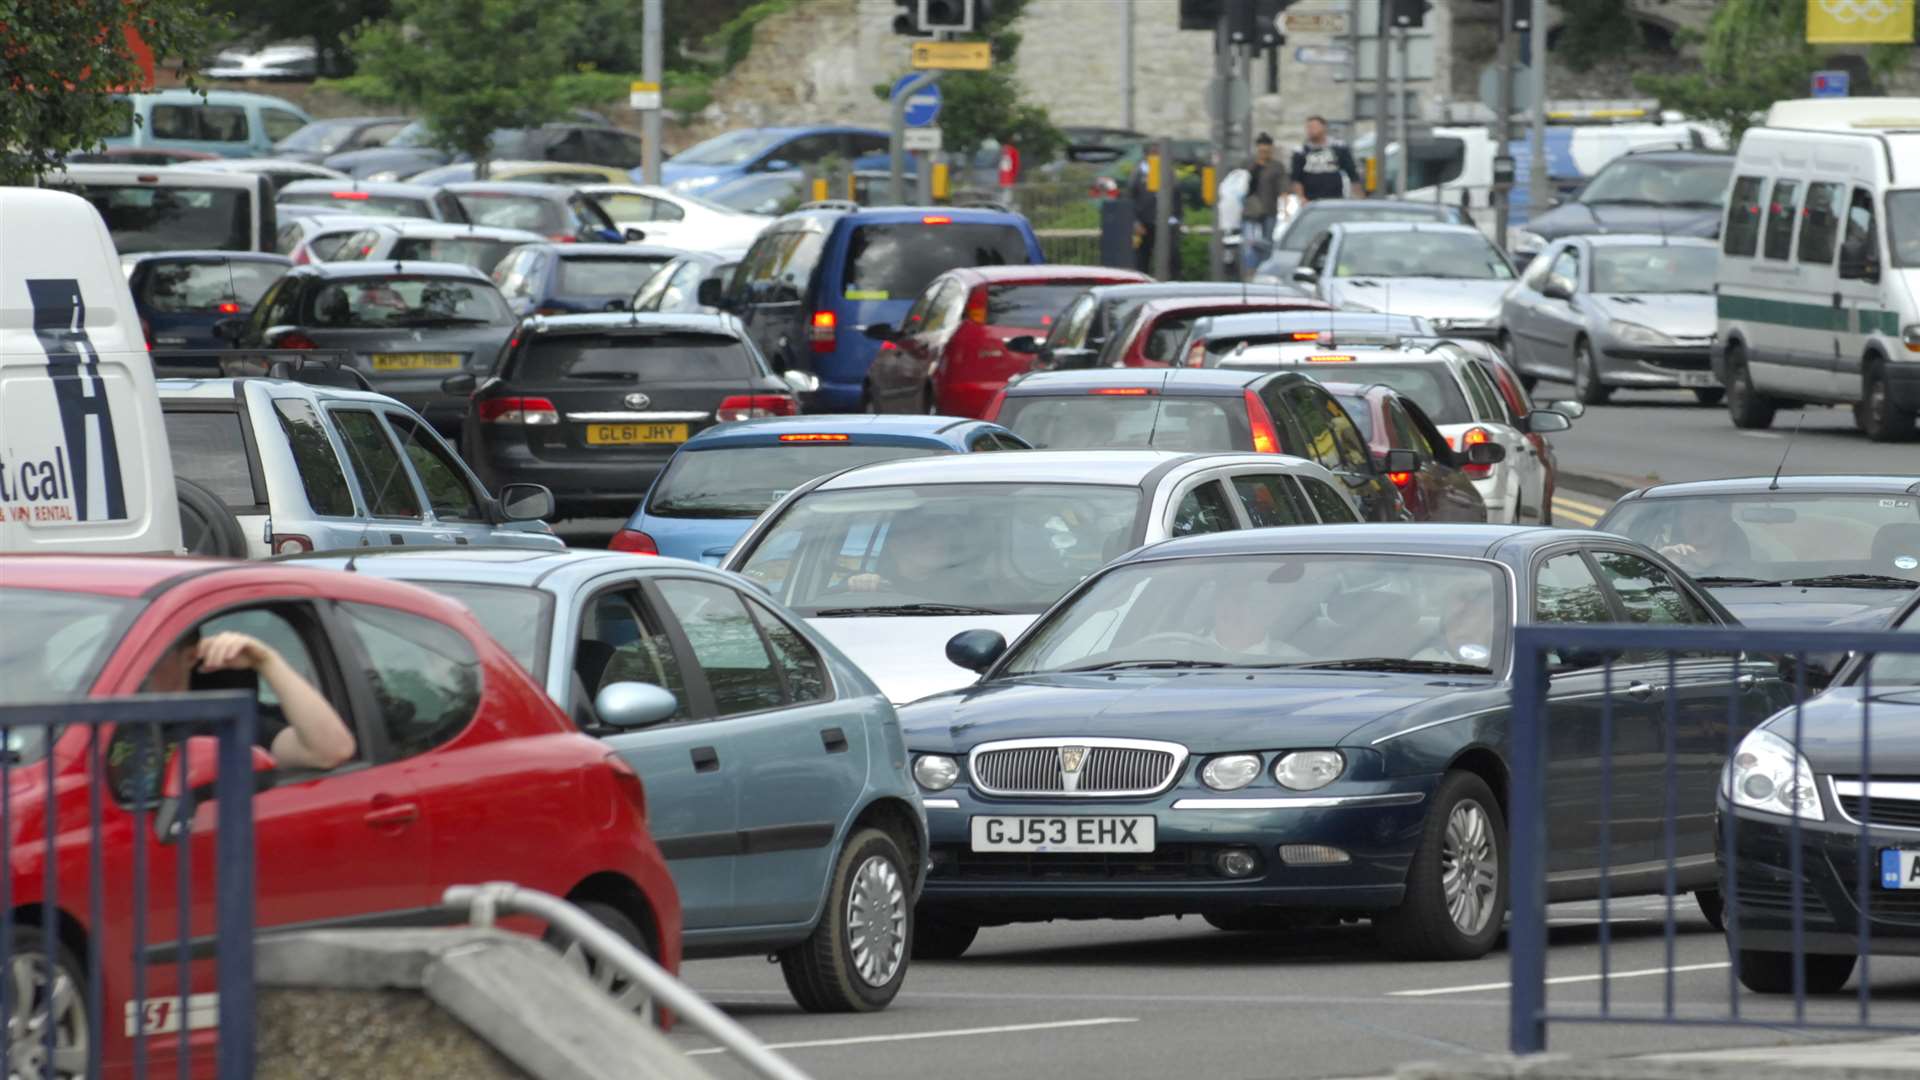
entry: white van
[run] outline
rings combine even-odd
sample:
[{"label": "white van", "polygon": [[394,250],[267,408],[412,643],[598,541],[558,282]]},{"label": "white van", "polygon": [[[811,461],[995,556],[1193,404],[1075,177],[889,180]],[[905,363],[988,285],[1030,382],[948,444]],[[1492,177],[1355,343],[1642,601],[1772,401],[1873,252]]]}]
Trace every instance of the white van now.
[{"label": "white van", "polygon": [[[1911,436],[1920,402],[1920,156],[1920,111],[1891,131],[1861,126],[1875,113],[1860,99],[1834,99],[1829,124],[1809,128],[1754,127],[1740,141],[1723,231],[1716,285],[1718,318],[1713,360],[1735,426],[1765,429],[1780,409],[1800,403],[1851,404],[1857,425],[1877,442]],[[1802,124],[1820,118],[1819,102],[1794,102],[1785,112]],[[1904,113],[1905,99],[1886,99],[1877,114]]]},{"label": "white van", "polygon": [[154,251],[191,250],[272,251],[277,232],[274,185],[266,175],[167,167],[73,164],[43,177],[41,186],[74,192],[86,198],[104,219],[116,248],[123,255]]},{"label": "white van", "polygon": [[177,553],[183,549],[179,504],[153,372],[129,288],[104,222],[86,200],[65,192],[0,186],[0,552]]}]

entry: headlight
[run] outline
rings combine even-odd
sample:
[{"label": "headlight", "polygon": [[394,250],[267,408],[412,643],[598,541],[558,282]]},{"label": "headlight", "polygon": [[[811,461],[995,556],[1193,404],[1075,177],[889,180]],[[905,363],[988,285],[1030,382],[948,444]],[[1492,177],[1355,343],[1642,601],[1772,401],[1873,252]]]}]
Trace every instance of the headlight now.
[{"label": "headlight", "polygon": [[916,758],[913,765],[913,773],[917,782],[928,791],[939,792],[952,787],[959,777],[960,771],[958,763],[952,756],[928,754]]},{"label": "headlight", "polygon": [[1902,341],[1905,347],[1910,351],[1920,352],[1920,324],[1905,326],[1902,331]]},{"label": "headlight", "polygon": [[1231,754],[1212,758],[1206,762],[1201,771],[1201,780],[1210,788],[1221,791],[1230,791],[1245,787],[1259,776],[1262,764],[1261,758],[1254,754]]},{"label": "headlight", "polygon": [[1674,339],[1658,330],[1641,325],[1614,320],[1608,324],[1609,334],[1622,344],[1641,346],[1664,346],[1676,344]]},{"label": "headlight", "polygon": [[1535,255],[1549,243],[1542,235],[1532,231],[1523,229],[1509,229],[1507,243],[1509,252],[1516,253],[1525,252]]},{"label": "headlight", "polygon": [[1274,766],[1274,777],[1282,786],[1299,791],[1310,791],[1326,786],[1338,778],[1344,768],[1344,757],[1339,751],[1316,750],[1289,753],[1282,756]]},{"label": "headlight", "polygon": [[1736,806],[1784,816],[1792,815],[1797,801],[1799,817],[1806,820],[1823,821],[1824,814],[1814,783],[1813,773],[1806,761],[1789,742],[1767,730],[1755,730],[1743,739],[1732,759],[1723,770],[1722,791],[1728,793]]}]

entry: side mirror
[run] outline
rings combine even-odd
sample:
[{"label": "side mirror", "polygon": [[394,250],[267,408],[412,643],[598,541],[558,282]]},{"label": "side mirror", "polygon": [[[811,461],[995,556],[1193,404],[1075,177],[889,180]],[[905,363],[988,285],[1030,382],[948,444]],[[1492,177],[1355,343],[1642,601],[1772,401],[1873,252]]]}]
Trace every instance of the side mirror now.
[{"label": "side mirror", "polygon": [[507,521],[528,521],[544,519],[555,513],[555,501],[552,492],[544,485],[533,483],[509,483],[501,489],[498,499],[503,515]]},{"label": "side mirror", "polygon": [[1506,459],[1507,451],[1505,447],[1498,444],[1488,442],[1469,445],[1465,453],[1466,462],[1471,465],[1490,465],[1500,463]]},{"label": "side mirror", "polygon": [[816,393],[819,389],[821,384],[818,376],[813,373],[790,369],[782,372],[780,377],[797,396],[803,396]]},{"label": "side mirror", "polygon": [[471,395],[477,387],[477,377],[471,373],[461,373],[444,378],[441,383],[441,389],[443,393],[459,396]]},{"label": "side mirror", "polygon": [[1571,419],[1561,412],[1543,409],[1536,409],[1523,418],[1522,423],[1526,431],[1537,434],[1542,434],[1569,430],[1572,425]]},{"label": "side mirror", "polygon": [[596,713],[604,724],[621,729],[634,730],[655,725],[672,717],[680,705],[672,693],[659,686],[638,682],[615,682],[600,689],[594,703]]},{"label": "side mirror", "polygon": [[212,332],[216,338],[229,343],[236,343],[244,336],[247,320],[239,317],[231,317],[218,320],[212,325]]},{"label": "side mirror", "polygon": [[1556,276],[1551,276],[1542,284],[1541,291],[1542,295],[1550,299],[1565,300],[1572,300],[1572,290],[1570,284],[1563,278]]},{"label": "side mirror", "polygon": [[900,336],[895,329],[886,323],[870,323],[861,328],[864,336],[872,340],[883,342],[893,342]]},{"label": "side mirror", "polygon": [[1302,264],[1295,267],[1292,272],[1291,277],[1293,281],[1306,284],[1316,284],[1319,279],[1319,272],[1311,266]]},{"label": "side mirror", "polygon": [[1090,348],[1054,348],[1051,353],[1050,370],[1086,369],[1092,367],[1099,353],[1095,350]]},{"label": "side mirror", "polygon": [[1041,342],[1033,335],[1017,335],[1007,340],[1004,344],[1005,349],[1010,352],[1026,355],[1037,355],[1041,350]]},{"label": "side mirror", "polygon": [[634,227],[626,227],[623,234],[625,241],[630,242],[643,242],[646,238],[646,233],[641,229]]},{"label": "side mirror", "polygon": [[984,629],[962,631],[949,640],[945,648],[946,657],[955,665],[976,672],[983,672],[989,667],[1006,651],[1007,643],[1003,635],[996,631]]},{"label": "side mirror", "polygon": [[1576,400],[1542,401],[1536,403],[1537,408],[1559,413],[1570,419],[1578,419],[1585,415],[1587,408],[1585,404]]},{"label": "side mirror", "polygon": [[1390,449],[1384,456],[1384,473],[1410,473],[1419,471],[1420,462],[1418,455],[1411,449]]},{"label": "side mirror", "polygon": [[710,277],[702,280],[697,287],[696,296],[698,303],[706,307],[718,309],[726,309],[725,284],[719,277]]},{"label": "side mirror", "polygon": [[1849,252],[1843,249],[1839,263],[1839,275],[1842,280],[1859,280],[1870,283],[1878,283],[1880,276],[1877,259],[1871,254],[1863,252]]},{"label": "side mirror", "polygon": [[778,172],[791,170],[794,166],[786,159],[776,158],[764,162],[760,167],[760,171]]},{"label": "side mirror", "polygon": [[[155,812],[155,833],[158,842],[169,842],[184,836],[199,805],[216,797],[219,771],[219,742],[215,736],[191,736],[168,757],[161,786],[162,801]],[[250,753],[253,793],[273,787],[277,762],[264,748],[253,746]],[[185,756],[185,783],[181,781],[181,755]]]}]

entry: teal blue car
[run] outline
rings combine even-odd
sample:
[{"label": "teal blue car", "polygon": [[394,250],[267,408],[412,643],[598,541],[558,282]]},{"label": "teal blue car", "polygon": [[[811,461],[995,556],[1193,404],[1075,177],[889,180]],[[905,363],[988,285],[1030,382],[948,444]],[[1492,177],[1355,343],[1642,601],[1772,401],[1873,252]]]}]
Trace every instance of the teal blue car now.
[{"label": "teal blue car", "polygon": [[165,148],[240,158],[271,156],[276,144],[312,122],[307,113],[289,101],[267,95],[217,90],[201,93],[183,88],[124,96],[132,106],[124,128],[104,141],[108,147]]},{"label": "teal blue car", "polygon": [[765,954],[777,955],[792,995],[809,1012],[872,1011],[888,1006],[905,980],[915,904],[926,867],[927,827],[894,710],[878,688],[826,640],[743,578],[689,561],[607,552],[473,548],[462,551],[385,549],[303,562],[413,582],[462,601],[586,732],[600,738],[642,777],[653,835],[681,895],[686,958]]}]

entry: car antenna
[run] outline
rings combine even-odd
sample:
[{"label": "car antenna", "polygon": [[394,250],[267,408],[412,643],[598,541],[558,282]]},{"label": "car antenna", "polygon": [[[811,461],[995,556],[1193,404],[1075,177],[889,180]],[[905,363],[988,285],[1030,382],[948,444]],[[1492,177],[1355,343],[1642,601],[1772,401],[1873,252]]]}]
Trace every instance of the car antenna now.
[{"label": "car antenna", "polygon": [[1163,370],[1163,378],[1159,393],[1156,395],[1154,411],[1150,421],[1148,437],[1145,444],[1147,449],[1151,449],[1157,429],[1157,424],[1164,406],[1165,392],[1170,380],[1172,368],[1170,366]]},{"label": "car antenna", "polygon": [[1769,492],[1778,490],[1780,476],[1797,436],[1804,421],[1805,413],[1803,408],[1797,418],[1794,430],[1789,437],[1785,448],[1768,487]]}]

